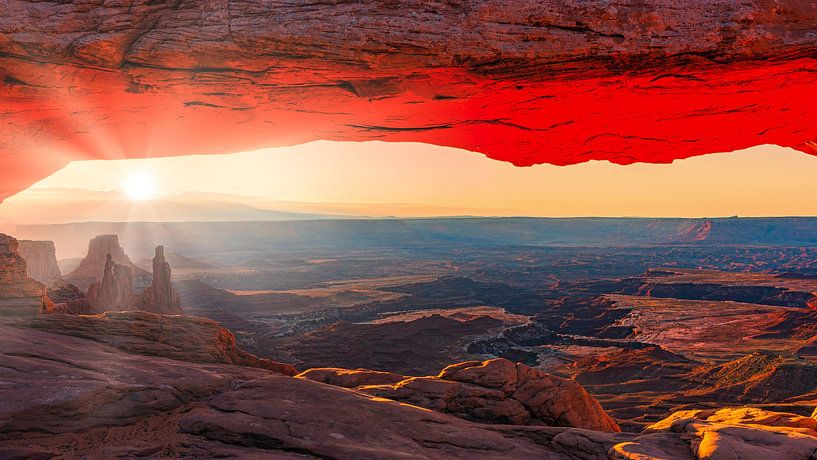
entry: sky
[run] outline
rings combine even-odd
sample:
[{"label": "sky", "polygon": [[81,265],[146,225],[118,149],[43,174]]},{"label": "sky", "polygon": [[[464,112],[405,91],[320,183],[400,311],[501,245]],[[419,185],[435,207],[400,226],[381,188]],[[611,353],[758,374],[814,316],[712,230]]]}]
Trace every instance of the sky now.
[{"label": "sky", "polygon": [[598,161],[565,167],[545,165],[522,168],[459,149],[415,143],[353,142],[322,142],[224,155],[190,156],[150,159],[76,162],[0,204],[0,222],[21,224],[90,221],[124,221],[131,220],[188,221],[247,220],[329,216],[413,217],[467,215],[492,216],[614,216],[687,217],[817,215],[817,158],[791,149],[774,146],[761,146],[737,152],[706,155],[662,165],[638,164],[624,166]]}]

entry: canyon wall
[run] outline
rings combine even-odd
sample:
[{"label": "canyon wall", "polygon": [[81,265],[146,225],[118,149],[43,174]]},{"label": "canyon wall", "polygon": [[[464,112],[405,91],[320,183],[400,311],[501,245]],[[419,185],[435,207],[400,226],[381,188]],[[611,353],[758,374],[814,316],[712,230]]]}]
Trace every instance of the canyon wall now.
[{"label": "canyon wall", "polygon": [[61,274],[58,265],[56,255],[56,249],[53,241],[41,241],[19,240],[19,253],[26,261],[28,276],[49,287],[53,287],[54,283],[61,280]]},{"label": "canyon wall", "polygon": [[358,1],[299,4],[255,0],[210,2],[133,0],[119,3],[46,3],[15,0],[5,3],[0,23],[0,117],[0,200],[74,160],[231,152],[322,140],[418,141],[467,149],[519,165],[542,163],[569,164],[591,160],[667,162],[673,159],[775,143],[815,154],[817,117],[812,102],[817,94],[817,8],[806,0],[692,1],[648,0],[601,1],[520,0],[511,7],[501,0],[467,0],[459,2]]},{"label": "canyon wall", "polygon": [[18,251],[19,244],[17,240],[5,234],[0,234],[0,317],[13,316],[21,316],[32,317],[37,315],[46,307],[45,286],[28,276],[26,272],[26,262],[20,255]]},{"label": "canyon wall", "polygon": [[66,281],[70,281],[82,289],[87,289],[92,283],[99,283],[103,282],[103,276],[107,269],[107,261],[109,257],[114,263],[129,268],[134,276],[148,276],[145,271],[133,264],[121,246],[117,235],[99,235],[89,241],[87,254],[76,269],[65,276]]}]

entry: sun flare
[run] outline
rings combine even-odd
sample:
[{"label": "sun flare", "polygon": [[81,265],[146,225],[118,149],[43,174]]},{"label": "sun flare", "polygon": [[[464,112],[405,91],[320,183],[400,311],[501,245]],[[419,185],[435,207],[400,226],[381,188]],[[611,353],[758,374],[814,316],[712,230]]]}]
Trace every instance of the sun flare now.
[{"label": "sun flare", "polygon": [[153,179],[149,173],[141,172],[129,176],[126,180],[123,187],[124,191],[128,198],[134,201],[147,201],[154,197],[156,193],[156,188]]}]

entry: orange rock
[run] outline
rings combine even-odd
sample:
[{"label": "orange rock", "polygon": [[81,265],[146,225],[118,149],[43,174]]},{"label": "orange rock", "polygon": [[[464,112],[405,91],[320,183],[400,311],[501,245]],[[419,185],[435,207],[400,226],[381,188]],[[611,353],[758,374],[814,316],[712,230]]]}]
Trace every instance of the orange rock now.
[{"label": "orange rock", "polygon": [[573,427],[612,432],[621,431],[614,420],[605,413],[597,401],[575,382],[550,375],[521,364],[515,364],[503,358],[484,361],[470,361],[451,365],[442,370],[438,376],[418,377],[405,377],[395,383],[376,383],[386,378],[390,380],[396,379],[395,374],[373,373],[369,371],[350,371],[338,369],[311,370],[297,376],[329,383],[339,381],[350,387],[350,383],[356,383],[356,389],[367,394],[403,402],[458,416],[466,419],[490,423],[559,426]]}]

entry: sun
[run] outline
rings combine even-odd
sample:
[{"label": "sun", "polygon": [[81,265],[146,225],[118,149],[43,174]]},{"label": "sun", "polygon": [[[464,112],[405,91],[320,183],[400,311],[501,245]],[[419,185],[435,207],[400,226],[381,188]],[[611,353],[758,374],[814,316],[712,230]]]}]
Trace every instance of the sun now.
[{"label": "sun", "polygon": [[147,201],[154,197],[156,193],[156,188],[153,179],[150,174],[143,172],[135,173],[127,177],[123,185],[124,191],[128,198],[134,201]]}]

